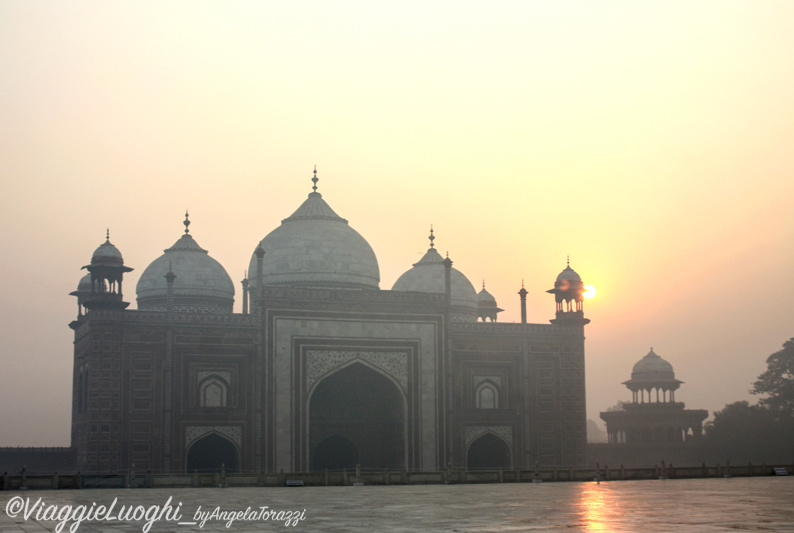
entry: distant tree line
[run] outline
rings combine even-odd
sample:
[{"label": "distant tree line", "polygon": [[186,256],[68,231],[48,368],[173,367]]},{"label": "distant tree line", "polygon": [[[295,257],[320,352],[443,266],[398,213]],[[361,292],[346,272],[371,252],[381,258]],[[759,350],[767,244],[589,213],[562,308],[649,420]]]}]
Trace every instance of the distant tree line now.
[{"label": "distant tree line", "polygon": [[783,349],[771,355],[767,360],[767,370],[759,376],[750,393],[762,396],[755,406],[746,401],[740,401],[728,404],[720,411],[714,412],[714,419],[705,425],[707,443],[717,460],[730,460],[732,464],[761,463],[794,463],[794,337],[784,343]]}]

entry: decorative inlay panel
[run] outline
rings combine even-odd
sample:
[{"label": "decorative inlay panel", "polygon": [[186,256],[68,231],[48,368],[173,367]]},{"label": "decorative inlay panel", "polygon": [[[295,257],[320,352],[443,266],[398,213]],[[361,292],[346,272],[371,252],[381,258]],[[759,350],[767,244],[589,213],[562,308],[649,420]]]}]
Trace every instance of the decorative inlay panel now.
[{"label": "decorative inlay panel", "polygon": [[465,438],[466,448],[472,442],[484,434],[490,432],[503,438],[512,450],[513,436],[513,430],[512,426],[466,426],[465,431]]},{"label": "decorative inlay panel", "polygon": [[405,393],[408,389],[408,352],[343,351],[339,350],[306,350],[307,379],[307,389],[311,389],[316,382],[331,371],[354,360],[362,360],[379,369],[393,378],[402,388]]},{"label": "decorative inlay panel", "polygon": [[218,433],[228,438],[240,448],[241,446],[241,426],[186,426],[185,449],[189,448],[192,443],[210,433]]},{"label": "decorative inlay panel", "polygon": [[200,382],[206,378],[210,376],[217,376],[224,380],[228,383],[231,383],[231,373],[227,371],[198,371],[196,374],[197,378],[197,382],[201,383]]},{"label": "decorative inlay panel", "polygon": [[501,388],[502,382],[501,376],[489,375],[485,376],[473,376],[473,384],[474,388],[478,387],[483,381],[490,381],[496,385],[497,387]]}]

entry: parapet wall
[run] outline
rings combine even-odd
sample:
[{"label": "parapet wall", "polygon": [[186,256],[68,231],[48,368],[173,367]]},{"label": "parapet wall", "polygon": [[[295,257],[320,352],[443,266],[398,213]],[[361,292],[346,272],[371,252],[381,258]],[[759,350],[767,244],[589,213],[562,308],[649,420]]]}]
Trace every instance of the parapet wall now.
[{"label": "parapet wall", "polygon": [[134,473],[111,475],[54,474],[50,475],[3,475],[0,490],[38,489],[125,488],[161,488],[287,486],[394,485],[447,484],[517,483],[534,482],[577,482],[666,479],[744,477],[774,475],[777,468],[794,475],[794,465],[717,465],[676,467],[669,465],[647,468],[616,468],[600,465],[595,468],[548,468],[501,470],[450,470],[431,472],[384,471],[347,471],[267,474],[258,473],[227,474],[223,472],[183,474]]}]

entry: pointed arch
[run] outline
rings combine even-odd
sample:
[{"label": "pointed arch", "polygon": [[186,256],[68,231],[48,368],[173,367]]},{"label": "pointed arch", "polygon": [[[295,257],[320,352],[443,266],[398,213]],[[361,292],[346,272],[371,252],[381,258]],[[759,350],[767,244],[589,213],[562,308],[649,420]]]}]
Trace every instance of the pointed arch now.
[{"label": "pointed arch", "polygon": [[475,405],[477,409],[499,409],[499,386],[491,380],[489,379],[479,383],[475,389]]},{"label": "pointed arch", "polygon": [[229,383],[217,374],[212,374],[199,381],[199,405],[202,407],[226,407],[229,388]]},{"label": "pointed arch", "polygon": [[187,449],[186,458],[186,471],[212,472],[220,470],[223,465],[227,473],[240,472],[239,448],[226,436],[216,431],[212,431],[192,442]]},{"label": "pointed arch", "polygon": [[466,462],[467,468],[471,470],[480,469],[510,469],[512,464],[512,448],[508,442],[502,437],[491,431],[486,431],[475,439],[468,445],[466,455]]},{"label": "pointed arch", "polygon": [[[403,390],[392,376],[366,361],[355,359],[337,367],[317,381],[309,392],[307,400],[307,445],[306,456],[310,471],[329,467],[328,462],[323,459],[326,448],[335,441],[339,449],[352,456],[349,451],[355,449],[361,467],[374,468],[403,469],[407,463],[407,401]],[[351,443],[340,446],[344,442]]]}]

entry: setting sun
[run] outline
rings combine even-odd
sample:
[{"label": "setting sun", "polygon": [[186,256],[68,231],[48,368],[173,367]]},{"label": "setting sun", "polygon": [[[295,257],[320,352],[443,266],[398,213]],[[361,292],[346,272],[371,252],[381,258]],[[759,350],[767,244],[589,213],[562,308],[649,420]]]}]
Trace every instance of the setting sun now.
[{"label": "setting sun", "polygon": [[586,285],[584,286],[585,292],[581,295],[585,298],[589,299],[593,298],[596,294],[596,290],[594,286],[590,285]]}]

